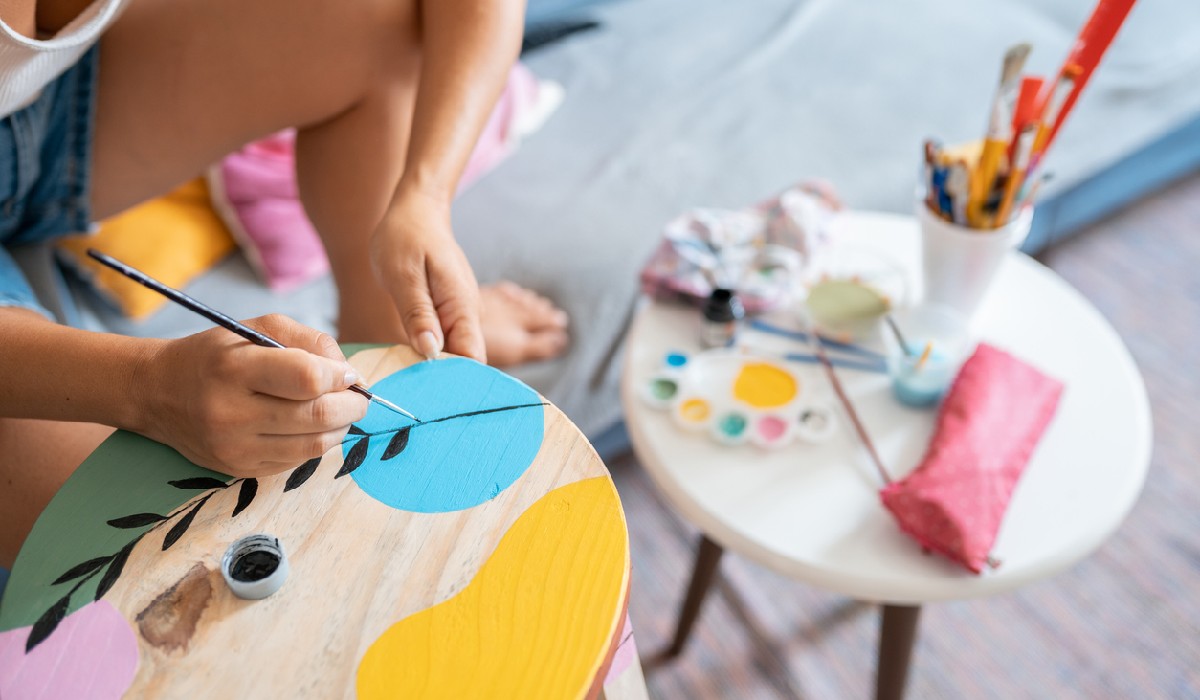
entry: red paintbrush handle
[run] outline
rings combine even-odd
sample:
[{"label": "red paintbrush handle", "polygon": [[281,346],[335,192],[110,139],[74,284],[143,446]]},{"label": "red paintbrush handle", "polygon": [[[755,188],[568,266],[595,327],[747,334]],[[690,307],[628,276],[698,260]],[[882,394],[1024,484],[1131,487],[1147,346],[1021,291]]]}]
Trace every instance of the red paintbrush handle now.
[{"label": "red paintbrush handle", "polygon": [[1050,133],[1046,146],[1053,142],[1054,137],[1075,103],[1081,91],[1088,81],[1134,4],[1135,0],[1100,0],[1089,19],[1082,29],[1071,51],[1063,64],[1063,69],[1073,64],[1079,66],[1081,72],[1075,82],[1074,88],[1066,100]]}]

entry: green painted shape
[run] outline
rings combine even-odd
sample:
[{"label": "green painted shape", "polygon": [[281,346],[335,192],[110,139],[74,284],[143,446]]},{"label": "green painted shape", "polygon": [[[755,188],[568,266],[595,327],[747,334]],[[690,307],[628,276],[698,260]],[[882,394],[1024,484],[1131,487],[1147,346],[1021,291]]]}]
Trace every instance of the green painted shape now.
[{"label": "green painted shape", "polygon": [[[62,487],[39,518],[17,557],[0,608],[0,631],[30,625],[74,586],[75,581],[51,586],[53,581],[74,566],[92,558],[114,554],[151,526],[134,529],[120,529],[107,525],[108,520],[137,513],[152,512],[165,515],[204,492],[173,488],[167,481],[198,476],[229,478],[192,464],[172,448],[132,433],[117,431],[88,457]],[[91,602],[102,573],[85,582],[72,597],[68,611],[72,612]],[[161,541],[167,527],[148,536],[152,542]],[[137,576],[138,572],[127,567],[121,577]]]},{"label": "green painted shape", "polygon": [[385,344],[359,343],[346,343],[339,345],[347,359],[358,353],[365,350],[382,347],[391,347]]},{"label": "green painted shape", "polygon": [[[229,478],[193,464],[170,447],[129,432],[117,431],[94,451],[71,476],[42,513],[18,555],[0,605],[0,632],[30,625],[75,585],[76,580],[53,586],[52,582],[72,567],[92,558],[114,554],[151,526],[134,529],[117,529],[106,524],[108,520],[137,513],[152,512],[165,515],[204,492],[173,488],[167,481],[199,476]],[[91,602],[102,573],[91,578],[72,596],[68,614]],[[347,357],[380,344],[342,344],[341,348]],[[149,536],[159,543],[167,527]],[[138,572],[126,568],[121,577],[136,576]]]}]

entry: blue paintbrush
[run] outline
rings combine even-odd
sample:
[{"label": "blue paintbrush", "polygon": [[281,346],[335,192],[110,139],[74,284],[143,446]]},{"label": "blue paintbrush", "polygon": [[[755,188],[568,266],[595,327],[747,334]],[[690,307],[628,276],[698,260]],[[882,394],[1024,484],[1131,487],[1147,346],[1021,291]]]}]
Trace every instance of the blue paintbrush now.
[{"label": "blue paintbrush", "polygon": [[[286,347],[274,339],[244,325],[230,317],[209,307],[180,291],[166,285],[138,270],[94,249],[88,249],[87,253],[90,257],[169,299],[259,346],[282,349]],[[413,414],[357,384],[347,387],[352,391],[391,410],[418,422],[422,422]]]}]

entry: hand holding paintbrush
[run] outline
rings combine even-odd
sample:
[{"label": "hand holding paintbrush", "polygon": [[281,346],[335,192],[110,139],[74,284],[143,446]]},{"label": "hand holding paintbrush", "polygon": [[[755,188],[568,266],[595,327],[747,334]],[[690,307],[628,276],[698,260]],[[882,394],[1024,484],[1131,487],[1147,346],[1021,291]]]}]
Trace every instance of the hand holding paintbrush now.
[{"label": "hand holding paintbrush", "polygon": [[173,446],[192,462],[238,476],[261,476],[290,469],[341,444],[351,423],[365,417],[367,404],[355,392],[415,421],[416,417],[358,385],[360,377],[347,362],[331,337],[281,316],[267,316],[252,322],[256,328],[240,323],[106,255],[90,249],[89,256],[222,327],[163,344],[135,375],[150,389],[143,394],[148,407],[138,425],[130,427],[147,436]]}]

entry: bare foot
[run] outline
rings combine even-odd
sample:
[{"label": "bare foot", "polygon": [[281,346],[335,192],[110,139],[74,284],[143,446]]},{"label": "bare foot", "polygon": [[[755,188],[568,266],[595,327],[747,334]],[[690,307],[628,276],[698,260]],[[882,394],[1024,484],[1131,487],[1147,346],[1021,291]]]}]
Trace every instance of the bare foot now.
[{"label": "bare foot", "polygon": [[[481,323],[489,364],[498,367],[507,367],[530,361],[552,358],[562,353],[567,345],[567,315],[546,299],[511,282],[506,281],[480,288]],[[338,338],[339,342],[385,343],[408,343],[399,316],[387,298],[377,304],[364,303],[346,294],[339,305]],[[388,305],[381,310],[380,304]]]},{"label": "bare foot", "polygon": [[557,308],[548,300],[511,282],[506,281],[481,288],[481,321],[489,364],[498,367],[506,367],[530,361],[548,359],[558,356],[565,350],[568,343],[567,327],[568,318],[565,312]]}]

